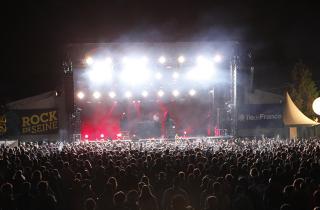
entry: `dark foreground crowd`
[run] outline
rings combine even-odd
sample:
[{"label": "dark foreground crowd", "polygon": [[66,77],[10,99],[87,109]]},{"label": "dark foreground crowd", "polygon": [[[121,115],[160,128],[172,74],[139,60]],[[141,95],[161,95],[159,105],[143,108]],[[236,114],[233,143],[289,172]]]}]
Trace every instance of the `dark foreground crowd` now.
[{"label": "dark foreground crowd", "polygon": [[26,144],[11,148],[2,146],[0,150],[0,210],[188,210],[307,210],[320,209],[320,139],[306,139],[298,141],[271,139],[258,140],[254,139],[202,140],[194,142],[156,142],[134,143],[125,142],[109,143],[91,143],[65,144],[59,143],[42,145]]}]

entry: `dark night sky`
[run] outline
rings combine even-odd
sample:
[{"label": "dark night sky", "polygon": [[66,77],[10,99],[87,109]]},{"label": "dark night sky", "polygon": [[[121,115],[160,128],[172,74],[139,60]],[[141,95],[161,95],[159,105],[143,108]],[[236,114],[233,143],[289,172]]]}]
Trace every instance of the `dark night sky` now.
[{"label": "dark night sky", "polygon": [[303,60],[312,70],[316,81],[320,82],[319,23],[319,13],[316,6],[303,1],[296,4],[277,1],[273,2],[260,3],[252,1],[234,3],[230,1],[213,1],[187,0],[183,1],[165,0],[159,1],[151,0],[147,1],[135,0],[88,0],[84,1],[80,0],[69,1],[65,0],[39,1],[26,0],[24,1],[9,1],[2,9],[6,11],[2,21],[4,64],[1,69],[0,90],[0,98],[2,102],[34,95],[46,91],[56,89],[59,84],[57,78],[64,52],[64,46],[69,43],[127,41],[190,41],[219,40],[223,41],[234,40],[239,41],[252,50],[256,72],[256,82],[260,87],[271,89],[283,86],[288,81],[286,77],[296,61]]}]

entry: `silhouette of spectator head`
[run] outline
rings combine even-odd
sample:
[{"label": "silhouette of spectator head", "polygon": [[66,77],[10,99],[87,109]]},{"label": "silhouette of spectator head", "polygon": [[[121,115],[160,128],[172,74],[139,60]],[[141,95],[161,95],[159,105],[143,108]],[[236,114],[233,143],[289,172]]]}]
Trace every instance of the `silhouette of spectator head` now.
[{"label": "silhouette of spectator head", "polygon": [[117,206],[123,206],[126,199],[126,197],[123,191],[118,191],[120,192],[115,193],[113,199],[114,205]]},{"label": "silhouette of spectator head", "polygon": [[95,210],[96,208],[96,201],[92,198],[88,198],[87,200],[86,198],[85,205],[85,210]]},{"label": "silhouette of spectator head", "polygon": [[187,204],[186,200],[183,195],[177,195],[173,197],[171,203],[172,209],[177,210],[181,210],[186,208]]}]

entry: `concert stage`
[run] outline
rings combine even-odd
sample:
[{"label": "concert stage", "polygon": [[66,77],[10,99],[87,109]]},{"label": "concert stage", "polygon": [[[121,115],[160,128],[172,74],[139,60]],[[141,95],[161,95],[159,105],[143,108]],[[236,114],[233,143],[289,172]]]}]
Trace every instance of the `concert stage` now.
[{"label": "concert stage", "polygon": [[[236,64],[233,55],[235,43],[229,42],[179,42],[177,43],[115,43],[74,45],[70,47],[69,53],[73,62],[72,76],[73,92],[67,100],[73,99],[72,110],[72,117],[73,133],[81,137],[77,139],[93,142],[102,142],[106,139],[118,140],[137,139],[144,141],[154,139],[161,141],[163,136],[165,140],[175,140],[175,136],[193,136],[191,137],[182,137],[181,140],[194,140],[201,136],[208,138],[219,138],[229,135],[233,135],[235,119],[235,78]],[[218,131],[223,130],[223,134]]]},{"label": "concert stage", "polygon": [[228,135],[227,135],[225,136],[207,136],[187,137],[167,138],[157,138],[137,139],[136,140],[130,139],[126,139],[108,140],[102,139],[94,140],[90,140],[82,139],[81,142],[84,143],[119,143],[123,142],[140,143],[164,143],[168,142],[171,143],[175,142],[176,143],[191,142],[195,142],[210,141],[222,139],[229,139],[233,137]]}]

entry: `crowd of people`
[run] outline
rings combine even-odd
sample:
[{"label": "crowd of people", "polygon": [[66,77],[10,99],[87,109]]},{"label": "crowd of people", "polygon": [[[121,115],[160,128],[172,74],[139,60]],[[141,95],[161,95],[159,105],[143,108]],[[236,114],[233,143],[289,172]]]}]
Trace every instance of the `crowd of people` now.
[{"label": "crowd of people", "polygon": [[311,210],[320,210],[320,138],[295,140],[273,139],[235,139],[200,139],[195,141],[165,142],[131,142],[67,143],[36,144],[28,143],[13,147],[1,146],[0,151],[0,210],[180,210]]}]

